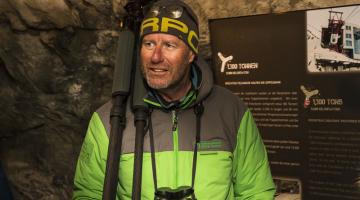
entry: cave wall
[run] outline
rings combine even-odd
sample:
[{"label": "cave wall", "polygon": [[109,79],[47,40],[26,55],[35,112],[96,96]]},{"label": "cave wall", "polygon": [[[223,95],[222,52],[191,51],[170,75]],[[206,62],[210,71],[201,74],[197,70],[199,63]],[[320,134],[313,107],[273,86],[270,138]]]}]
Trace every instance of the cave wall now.
[{"label": "cave wall", "polygon": [[[123,7],[127,1],[122,0],[0,0],[0,157],[12,187],[15,199],[70,199],[72,194],[72,182],[76,161],[87,126],[88,121],[93,111],[102,104],[110,99],[111,91],[112,77],[120,20],[125,14]],[[360,3],[360,0],[201,0],[186,0],[200,16],[200,50],[202,55],[209,59],[211,55],[209,40],[208,19],[220,18],[290,11]]]}]

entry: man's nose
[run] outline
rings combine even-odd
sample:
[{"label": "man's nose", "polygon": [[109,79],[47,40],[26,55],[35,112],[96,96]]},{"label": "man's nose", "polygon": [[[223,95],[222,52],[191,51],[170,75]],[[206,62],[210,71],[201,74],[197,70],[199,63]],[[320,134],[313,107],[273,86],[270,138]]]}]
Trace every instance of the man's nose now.
[{"label": "man's nose", "polygon": [[156,46],[154,50],[152,55],[151,60],[154,63],[159,63],[163,61],[163,57],[162,50],[161,46]]}]

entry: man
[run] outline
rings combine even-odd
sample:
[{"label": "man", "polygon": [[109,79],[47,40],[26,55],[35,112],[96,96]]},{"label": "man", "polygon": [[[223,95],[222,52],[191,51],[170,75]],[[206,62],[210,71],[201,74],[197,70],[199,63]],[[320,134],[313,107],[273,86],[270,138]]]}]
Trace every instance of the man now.
[{"label": "man", "polygon": [[[149,92],[144,100],[149,106],[151,113],[149,119],[149,131],[145,136],[142,181],[142,199],[154,199],[155,190],[160,195],[161,191],[168,190],[195,189],[192,196],[200,200],[249,199],[266,200],[273,199],[275,190],[268,163],[266,151],[250,112],[240,99],[224,88],[214,85],[210,68],[207,64],[198,57],[198,26],[197,17],[187,5],[179,0],[160,0],[154,4],[145,17],[142,23],[140,36],[141,40],[140,58],[143,75],[149,88]],[[111,107],[110,101],[96,111],[91,119],[78,162],[75,177],[74,199],[80,199],[88,197],[92,199],[101,199],[107,155],[109,132],[109,114]],[[117,192],[117,199],[131,199],[134,155],[134,142],[135,138],[132,112],[127,111],[127,125],[123,136]]]}]

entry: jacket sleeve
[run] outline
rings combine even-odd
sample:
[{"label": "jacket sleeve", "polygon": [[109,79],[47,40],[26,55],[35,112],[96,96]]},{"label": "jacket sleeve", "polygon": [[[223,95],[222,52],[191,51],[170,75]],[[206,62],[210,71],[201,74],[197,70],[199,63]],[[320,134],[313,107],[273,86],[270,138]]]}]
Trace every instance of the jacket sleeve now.
[{"label": "jacket sleeve", "polygon": [[241,120],[239,129],[237,135],[237,145],[234,152],[234,165],[233,167],[234,171],[233,176],[235,199],[238,200],[273,200],[274,198],[275,189],[270,170],[268,162],[267,153],[253,118],[249,110],[247,110]]},{"label": "jacket sleeve", "polygon": [[103,183],[105,175],[106,160],[107,154],[107,149],[109,140],[104,127],[97,113],[94,113],[90,121],[88,128],[80,153],[77,164],[74,180],[73,200],[88,199],[102,199]]}]

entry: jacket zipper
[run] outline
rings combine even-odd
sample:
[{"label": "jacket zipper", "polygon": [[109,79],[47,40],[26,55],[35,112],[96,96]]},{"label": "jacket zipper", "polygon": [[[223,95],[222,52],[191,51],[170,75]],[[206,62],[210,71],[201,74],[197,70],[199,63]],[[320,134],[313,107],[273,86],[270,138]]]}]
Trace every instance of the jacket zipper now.
[{"label": "jacket zipper", "polygon": [[178,179],[177,181],[178,175],[178,168],[177,170],[178,164],[178,149],[179,151],[178,142],[178,118],[177,114],[178,114],[176,110],[172,110],[172,118],[173,124],[172,128],[173,136],[173,145],[174,157],[175,175],[175,187],[177,187],[178,183]]},{"label": "jacket zipper", "polygon": [[177,111],[176,110],[172,110],[172,119],[173,123],[172,130],[174,133],[177,129],[177,124],[178,123],[177,119],[178,121],[177,116]]}]

